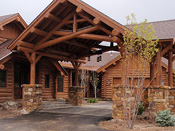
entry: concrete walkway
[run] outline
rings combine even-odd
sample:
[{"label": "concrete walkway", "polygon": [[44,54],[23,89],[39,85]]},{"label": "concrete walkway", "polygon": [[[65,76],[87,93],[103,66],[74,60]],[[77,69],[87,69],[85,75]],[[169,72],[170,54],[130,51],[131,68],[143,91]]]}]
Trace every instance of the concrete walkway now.
[{"label": "concrete walkway", "polygon": [[106,131],[106,130],[99,128],[98,125],[99,121],[107,120],[111,118],[112,110],[112,102],[102,102],[104,103],[90,105],[86,105],[79,107],[72,107],[74,106],[62,108],[46,109],[26,115],[16,117],[7,119],[0,119],[0,131]]}]

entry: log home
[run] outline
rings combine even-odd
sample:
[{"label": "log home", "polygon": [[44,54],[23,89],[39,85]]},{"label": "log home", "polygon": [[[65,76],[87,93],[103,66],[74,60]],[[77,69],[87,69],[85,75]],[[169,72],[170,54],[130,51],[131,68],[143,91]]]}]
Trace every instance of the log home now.
[{"label": "log home", "polygon": [[[1,101],[18,99],[22,99],[22,91],[21,84],[29,84],[33,86],[39,84],[43,84],[42,92],[42,96],[44,100],[56,99],[61,98],[68,98],[68,87],[72,85],[73,82],[75,86],[78,86],[78,71],[81,64],[85,62],[85,57],[101,52],[105,52],[111,50],[118,50],[118,46],[113,46],[109,47],[100,45],[101,41],[105,41],[113,43],[118,42],[120,45],[122,41],[122,35],[125,27],[101,13],[91,7],[83,2],[79,0],[55,0],[27,27],[25,26],[22,33],[20,32],[15,40],[7,41],[1,44],[3,51],[8,53],[2,55],[0,62],[1,68],[1,81],[2,83],[0,99]],[[70,61],[74,67],[73,71],[69,69],[65,69],[58,63],[62,61]],[[3,29],[5,32],[5,23],[1,27],[1,33]],[[94,47],[95,48],[99,48],[98,52]]]},{"label": "log home", "polygon": [[[54,0],[27,28],[24,22],[20,17],[12,21],[19,23],[21,22],[21,26],[17,23],[17,27],[23,30],[15,40],[5,41],[5,43],[1,44],[2,48],[6,53],[2,55],[0,62],[1,72],[1,90],[0,100],[10,100],[22,98],[21,84],[30,84],[32,87],[38,84],[43,84],[43,99],[47,99],[68,98],[68,87],[74,83],[74,86],[78,86],[78,71],[83,62],[84,64],[86,59],[85,57],[103,53],[112,50],[123,53],[123,37],[122,37],[126,27],[113,20],[80,0]],[[156,80],[150,84],[162,85],[162,70],[161,57],[164,57],[168,59],[168,85],[173,87],[173,68],[172,63],[174,59],[173,53],[175,53],[174,46],[174,37],[161,37],[158,44],[159,51],[150,68],[150,76],[151,80],[156,74]],[[74,76],[72,76],[72,70],[64,69],[60,64],[61,61],[70,61],[74,69]],[[6,30],[6,26],[9,22],[5,24],[1,21],[0,26],[0,33]],[[104,41],[109,42],[111,46],[104,46],[100,44]],[[116,79],[114,84],[119,80]],[[102,72],[106,72],[103,68]],[[159,71],[155,72],[155,68]],[[111,63],[114,65],[118,63]],[[159,31],[158,34],[162,34]],[[14,39],[18,35],[15,35]],[[0,41],[4,41],[4,38]]]}]

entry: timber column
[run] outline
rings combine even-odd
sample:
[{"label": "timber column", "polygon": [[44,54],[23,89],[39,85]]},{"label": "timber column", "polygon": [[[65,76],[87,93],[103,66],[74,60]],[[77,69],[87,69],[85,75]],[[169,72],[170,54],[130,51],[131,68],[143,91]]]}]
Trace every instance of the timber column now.
[{"label": "timber column", "polygon": [[150,85],[154,85],[154,78],[155,80],[154,76],[155,66],[155,61],[154,58],[150,64]]},{"label": "timber column", "polygon": [[160,50],[157,52],[156,61],[156,85],[160,86],[161,84],[162,86],[162,70],[161,57],[161,46],[160,43],[158,49]]},{"label": "timber column", "polygon": [[30,84],[35,84],[35,79],[36,65],[36,54],[34,51],[31,55],[32,63],[31,62],[30,76]]},{"label": "timber column", "polygon": [[168,86],[173,87],[173,61],[172,57],[173,59],[173,54],[172,50],[169,50],[169,53],[168,58],[169,56],[168,61]]}]

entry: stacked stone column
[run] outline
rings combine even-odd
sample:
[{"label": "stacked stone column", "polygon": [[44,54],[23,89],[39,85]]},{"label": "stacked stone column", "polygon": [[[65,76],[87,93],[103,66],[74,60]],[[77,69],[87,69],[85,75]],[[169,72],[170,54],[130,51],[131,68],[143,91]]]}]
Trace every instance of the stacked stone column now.
[{"label": "stacked stone column", "polygon": [[73,87],[69,87],[69,103],[73,105],[74,106],[79,106],[83,105],[84,95],[84,87],[74,86]]},{"label": "stacked stone column", "polygon": [[42,85],[38,85],[34,84],[33,85],[29,84],[30,85],[25,84],[27,85],[22,85],[23,89],[23,106],[22,104],[23,109],[25,109],[28,113],[29,111],[29,113],[34,111],[38,109],[42,109]]}]

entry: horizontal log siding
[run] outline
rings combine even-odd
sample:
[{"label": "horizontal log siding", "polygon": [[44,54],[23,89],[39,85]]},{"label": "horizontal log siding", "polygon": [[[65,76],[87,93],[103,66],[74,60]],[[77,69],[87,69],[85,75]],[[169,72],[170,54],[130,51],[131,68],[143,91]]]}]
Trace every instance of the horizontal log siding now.
[{"label": "horizontal log siding", "polygon": [[14,72],[13,67],[14,63],[13,65],[13,60],[10,60],[3,65],[5,65],[5,69],[3,70],[6,70],[6,87],[0,87],[0,100],[1,102],[6,101],[13,100],[14,94],[13,95],[14,83]]},{"label": "horizontal log siding", "polygon": [[[53,67],[49,67],[51,66],[43,59],[38,62],[40,62],[39,64],[40,70],[39,68],[40,75],[40,79],[39,79],[41,84],[44,86],[43,89],[42,96],[43,100],[50,100],[54,99],[55,83],[55,75]],[[49,88],[45,88],[45,75],[49,75]]]}]

